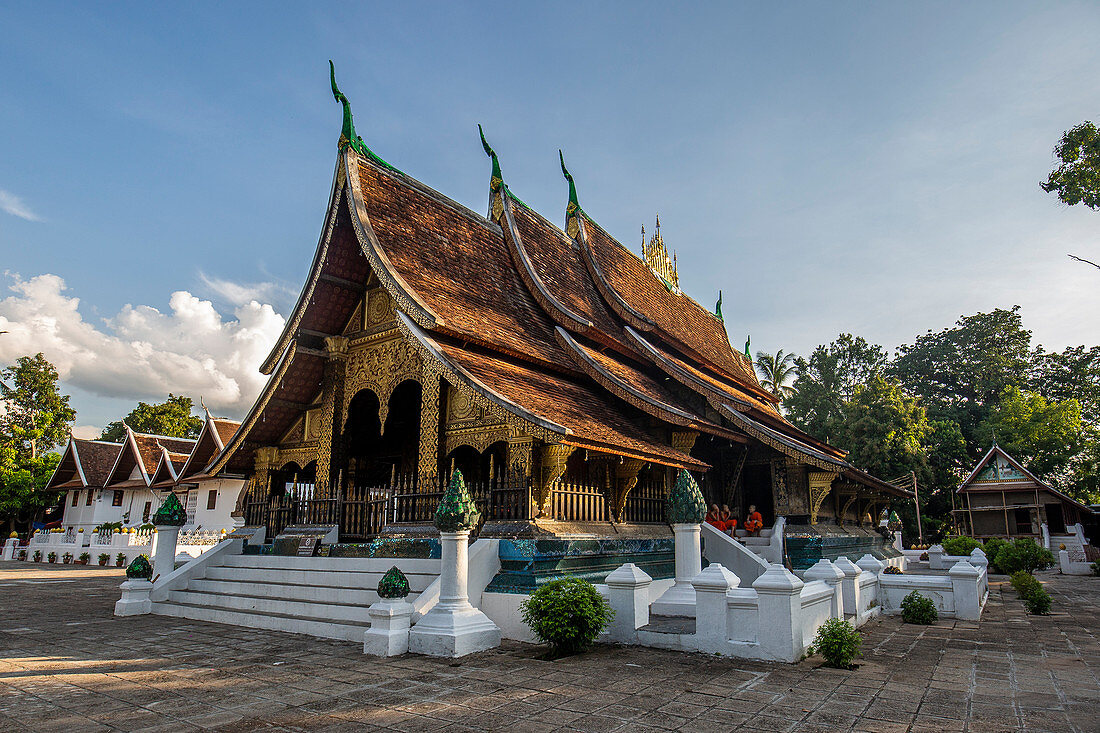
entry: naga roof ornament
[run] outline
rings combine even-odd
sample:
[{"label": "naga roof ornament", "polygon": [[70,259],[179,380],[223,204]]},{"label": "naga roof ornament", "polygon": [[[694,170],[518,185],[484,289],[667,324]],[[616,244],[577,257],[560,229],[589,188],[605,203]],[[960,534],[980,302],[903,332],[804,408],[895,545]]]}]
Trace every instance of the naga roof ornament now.
[{"label": "naga roof ornament", "polygon": [[566,212],[566,232],[571,238],[576,238],[579,233],[579,228],[578,213],[582,211],[579,205],[574,179],[565,166],[563,154],[559,148],[559,158],[563,174],[569,183],[569,197]]},{"label": "naga roof ornament", "polygon": [[722,304],[723,300],[722,296],[722,292],[723,291],[719,290],[718,297],[715,307],[715,317],[720,321],[724,323],[724,317],[722,311]]},{"label": "naga roof ornament", "polygon": [[370,159],[388,169],[398,170],[379,157],[366,145],[361,137],[356,135],[350,103],[346,96],[339,90],[336,84],[334,66],[330,59],[330,79],[332,92],[335,100],[341,103],[343,111],[342,129],[338,145],[340,151],[348,147],[359,154]]},{"label": "naga roof ornament", "polygon": [[487,141],[481,125],[478,124],[480,138],[486,155],[490,157],[492,162],[492,169],[490,181],[490,203],[491,219],[498,222],[503,213],[503,194],[504,184],[497,154]]},{"label": "naga roof ornament", "polygon": [[751,339],[751,334],[746,339],[744,350],[744,355],[751,361],[752,359],[750,351]]}]

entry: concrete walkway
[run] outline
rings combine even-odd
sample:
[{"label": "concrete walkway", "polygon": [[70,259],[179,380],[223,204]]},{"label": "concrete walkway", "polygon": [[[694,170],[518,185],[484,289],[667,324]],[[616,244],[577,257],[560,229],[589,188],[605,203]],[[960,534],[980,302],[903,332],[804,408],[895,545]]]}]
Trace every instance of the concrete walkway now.
[{"label": "concrete walkway", "polygon": [[586,655],[552,662],[537,659],[540,649],[517,643],[456,662],[409,656],[383,661],[365,657],[355,644],[152,616],[115,619],[111,615],[121,571],[0,562],[0,731],[199,730],[390,730],[413,731],[513,730],[523,731],[762,730],[903,732],[998,731],[1100,731],[1100,579],[1041,574],[1055,600],[1052,617],[1028,617],[1011,588],[996,575],[982,624],[944,622],[932,627],[910,627],[891,617],[866,626],[863,664],[854,672],[824,669],[817,658],[794,665],[759,663],[635,648],[601,647]]}]

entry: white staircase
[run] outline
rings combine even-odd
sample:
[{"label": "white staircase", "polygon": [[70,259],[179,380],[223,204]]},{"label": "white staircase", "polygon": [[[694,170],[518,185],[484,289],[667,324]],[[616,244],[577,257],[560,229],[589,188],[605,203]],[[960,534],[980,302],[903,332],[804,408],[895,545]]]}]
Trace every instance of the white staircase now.
[{"label": "white staircase", "polygon": [[225,555],[219,563],[206,568],[201,577],[189,579],[185,588],[168,591],[166,600],[152,602],[152,613],[198,620],[305,634],[326,638],[362,641],[364,631],[370,626],[368,607],[379,599],[375,589],[383,574],[395,564],[399,565],[409,581],[411,592],[407,600],[412,603],[440,574],[440,561],[425,559],[296,557],[264,555]]}]

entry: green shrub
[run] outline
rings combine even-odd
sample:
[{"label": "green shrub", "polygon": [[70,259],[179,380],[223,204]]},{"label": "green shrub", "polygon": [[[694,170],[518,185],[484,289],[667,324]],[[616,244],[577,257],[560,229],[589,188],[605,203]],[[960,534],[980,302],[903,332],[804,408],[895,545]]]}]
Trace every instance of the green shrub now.
[{"label": "green shrub", "polygon": [[1100,576],[1100,560],[1095,562],[1091,563],[1090,567],[1094,575]]},{"label": "green shrub", "polygon": [[826,621],[820,626],[811,647],[808,651],[812,654],[816,653],[824,657],[828,665],[837,668],[849,668],[854,658],[859,652],[862,642],[862,636],[848,621],[834,618]]},{"label": "green shrub", "polygon": [[916,591],[912,591],[901,602],[902,615],[904,622],[912,624],[929,625],[938,621],[938,613],[933,601]]},{"label": "green shrub", "polygon": [[1023,599],[1029,613],[1036,615],[1049,615],[1052,604],[1052,599],[1047,591],[1037,584],[1038,587],[1035,588],[1027,595]]},{"label": "green shrub", "polygon": [[1029,594],[1034,588],[1041,588],[1041,584],[1031,574],[1023,570],[1013,573],[1010,577],[1010,583],[1017,592],[1019,597],[1023,598]]},{"label": "green shrub", "polygon": [[983,548],[990,566],[990,571],[994,571],[995,567],[995,560],[999,552],[1009,543],[1005,540],[1001,538],[991,538],[984,541]]},{"label": "green shrub", "polygon": [[34,562],[40,562],[42,557],[42,554],[40,550],[35,550],[33,554],[33,558]]},{"label": "green shrub", "polygon": [[522,618],[539,640],[550,645],[557,656],[580,652],[587,648],[614,617],[614,611],[591,583],[578,578],[563,578],[549,582],[534,591],[529,598],[521,604]]},{"label": "green shrub", "polygon": [[54,552],[49,552],[47,555],[47,561],[50,563],[55,563],[57,559],[57,554]]},{"label": "green shrub", "polygon": [[109,562],[110,556],[106,553],[99,554],[97,559],[100,565],[105,565]]},{"label": "green shrub", "polygon": [[998,572],[1011,575],[1021,570],[1031,573],[1037,570],[1052,567],[1055,563],[1055,558],[1051,552],[1041,547],[1030,538],[1018,538],[1011,543],[1007,543],[998,551],[994,562]]},{"label": "green shrub", "polygon": [[982,543],[974,538],[967,536],[961,536],[957,537],[949,537],[944,539],[941,544],[946,555],[963,556],[969,555],[973,549],[982,548]]}]

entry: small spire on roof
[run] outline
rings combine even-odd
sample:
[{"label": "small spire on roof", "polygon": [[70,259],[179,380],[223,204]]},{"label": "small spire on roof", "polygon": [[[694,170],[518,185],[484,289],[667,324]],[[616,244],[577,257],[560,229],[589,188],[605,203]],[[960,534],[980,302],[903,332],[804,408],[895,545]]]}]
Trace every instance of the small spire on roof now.
[{"label": "small spire on roof", "polygon": [[490,157],[492,162],[492,169],[490,181],[490,212],[492,220],[499,220],[503,212],[503,200],[501,190],[504,186],[501,170],[497,154],[487,141],[481,125],[477,125],[485,154]]},{"label": "small spire on roof", "polygon": [[744,351],[745,356],[751,360],[752,360],[751,353],[750,354],[751,334],[746,339]]},{"label": "small spire on roof", "polygon": [[330,59],[330,79],[332,92],[335,100],[341,103],[343,112],[342,130],[338,145],[341,150],[348,145],[359,154],[373,157],[363,142],[361,137],[357,136],[355,132],[353,118],[349,100],[337,87],[333,62]]},{"label": "small spire on roof", "polygon": [[669,290],[679,293],[678,272],[675,252],[671,258],[664,244],[660,231],[659,215],[657,214],[655,232],[652,238],[646,243],[643,229],[643,259],[654,275],[664,283]]},{"label": "small spire on roof", "polygon": [[579,233],[579,223],[577,220],[577,214],[581,211],[577,194],[574,179],[565,166],[563,152],[559,149],[559,158],[563,174],[569,183],[569,197],[566,212],[566,231],[569,236],[575,238]]},{"label": "small spire on roof", "polygon": [[724,323],[724,319],[722,311],[722,292],[723,291],[719,290],[718,296],[715,308],[715,315],[720,321]]}]

